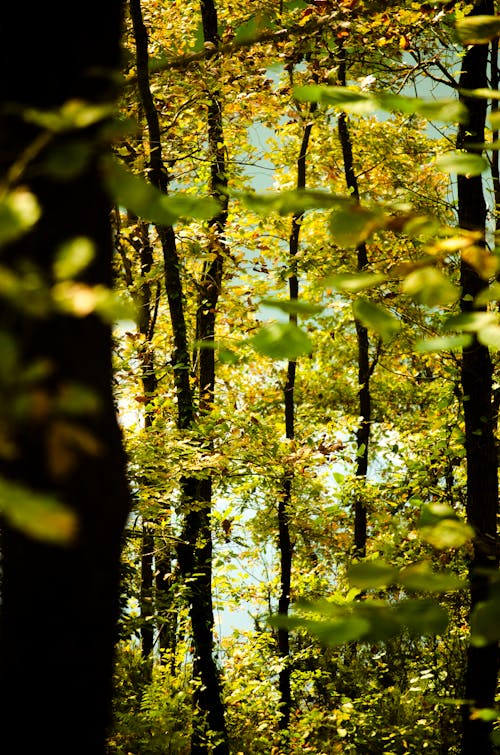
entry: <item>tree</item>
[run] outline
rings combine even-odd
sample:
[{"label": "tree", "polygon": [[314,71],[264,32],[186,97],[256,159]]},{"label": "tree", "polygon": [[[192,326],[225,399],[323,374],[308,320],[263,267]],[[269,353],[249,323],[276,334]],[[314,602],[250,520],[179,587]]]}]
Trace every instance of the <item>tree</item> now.
[{"label": "tree", "polygon": [[[211,748],[204,725],[211,702],[223,703],[229,750],[267,753],[271,747],[297,752],[421,752],[427,747],[458,752],[460,708],[447,703],[464,697],[468,617],[463,598],[472,530],[463,520],[475,507],[467,503],[466,456],[480,437],[462,405],[461,370],[471,351],[499,344],[492,259],[484,253],[483,225],[458,224],[447,174],[460,174],[462,202],[485,164],[468,138],[467,105],[474,109],[477,96],[433,98],[433,84],[459,86],[450,72],[464,52],[454,30],[464,13],[463,5],[400,2],[388,11],[381,2],[257,3],[249,14],[243,3],[218,3],[216,25],[213,6],[186,1],[168,4],[142,3],[148,33],[149,100],[140,113],[129,88],[124,106],[155,125],[146,154],[132,137],[119,153],[135,173],[144,173],[162,193],[151,197],[151,207],[184,207],[159,223],[144,205],[142,215],[156,223],[152,254],[165,259],[166,299],[158,299],[154,360],[159,378],[149,433],[128,433],[145,516],[176,507],[170,534],[177,543],[177,589],[186,597],[192,622],[179,622],[179,651],[164,654],[132,715],[159,735],[149,749],[165,747],[165,727],[177,735],[159,685],[175,678],[175,688],[194,703],[194,745],[200,752]],[[470,621],[473,641],[494,645],[495,602],[477,602]],[[213,635],[213,610],[220,606],[251,615],[247,628]],[[189,226],[183,221],[205,188],[222,203]],[[185,678],[209,679],[216,650],[224,684],[191,688]],[[460,311],[460,270],[479,284],[465,296],[464,306],[483,306],[488,311]],[[271,175],[264,191],[255,192],[255,164]],[[146,740],[123,737],[112,746],[144,749]],[[465,141],[452,153],[457,122]],[[136,372],[140,351],[131,351],[130,374]],[[135,650],[133,637],[126,647],[125,668]],[[487,709],[477,715],[493,719],[491,689]],[[496,367],[494,358],[483,375],[488,382]],[[195,639],[185,659],[186,634]],[[145,279],[158,277],[158,261]]]},{"label": "tree", "polygon": [[[5,7],[0,23],[2,65],[11,72],[2,82],[0,136],[2,191],[2,270],[16,285],[13,297],[3,287],[1,298],[3,348],[14,373],[3,372],[1,405],[4,445],[2,451],[2,584],[0,669],[3,722],[0,738],[3,751],[103,753],[110,710],[112,663],[118,613],[121,537],[130,506],[124,459],[112,392],[111,327],[96,310],[97,291],[110,303],[112,241],[110,223],[110,201],[104,188],[102,156],[108,149],[112,100],[120,58],[121,2],[105,3],[91,2],[77,15],[69,14],[64,3],[33,7],[28,14],[18,6]],[[25,204],[7,222],[9,208],[18,199]],[[15,40],[18,28],[23,30],[23,53]]]}]

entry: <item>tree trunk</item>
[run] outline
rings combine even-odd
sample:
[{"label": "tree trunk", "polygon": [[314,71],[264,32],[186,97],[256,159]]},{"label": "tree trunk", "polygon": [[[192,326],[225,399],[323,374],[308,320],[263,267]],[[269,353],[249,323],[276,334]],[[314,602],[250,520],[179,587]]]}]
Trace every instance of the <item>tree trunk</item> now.
[{"label": "tree trunk", "polygon": [[[369,446],[371,431],[371,401],[370,380],[375,363],[370,367],[368,330],[357,318],[355,323],[358,347],[358,397],[360,422],[356,435],[357,458],[356,469],[356,477],[362,481],[366,480],[368,468]],[[346,112],[341,112],[338,117],[338,133],[342,151],[346,184],[354,200],[359,203],[359,191],[357,178],[354,168],[354,163],[348,118]],[[367,515],[365,503],[359,489],[354,504],[354,555],[363,558],[366,554],[367,532]],[[367,247],[364,242],[357,246],[357,270],[361,272],[367,269],[368,263]],[[339,67],[339,82],[342,86],[346,86],[346,63],[341,50],[341,61]]]},{"label": "tree trunk", "polygon": [[[39,493],[54,493],[76,515],[78,528],[74,542],[64,547],[34,540],[5,523],[2,530],[2,571],[0,667],[1,707],[0,748],[2,752],[98,755],[105,752],[105,734],[109,719],[113,654],[118,613],[121,538],[129,507],[124,456],[112,398],[111,329],[95,314],[80,317],[59,313],[55,307],[41,317],[30,313],[25,300],[12,303],[1,300],[2,328],[15,337],[23,366],[43,358],[50,367],[33,388],[45,408],[42,412],[28,411],[14,422],[4,394],[1,409],[14,441],[15,454],[0,461],[3,475]],[[112,0],[104,4],[91,0],[77,13],[63,2],[27,7],[12,3],[2,8],[0,23],[0,58],[3,70],[0,125],[0,170],[3,177],[17,178],[37,196],[43,215],[32,231],[2,251],[2,265],[21,275],[30,265],[51,286],[54,255],[61,244],[81,235],[95,244],[95,258],[80,278],[84,284],[110,286],[112,249],[109,200],[103,190],[99,167],[100,146],[94,127],[52,136],[47,150],[22,163],[42,131],[23,120],[23,108],[56,109],[71,98],[104,103],[112,97],[111,76],[120,59],[121,3]],[[91,151],[85,166],[62,181],[45,170],[44,162],[47,152],[57,156],[62,147],[83,145]],[[60,402],[65,393],[82,386],[99,402],[97,412],[65,415]],[[76,438],[86,438],[92,448],[81,447]],[[64,422],[68,434],[65,441],[60,436]],[[20,398],[32,396],[18,386]],[[19,29],[24,42],[19,48]]]},{"label": "tree trunk", "polygon": [[[474,552],[470,562],[471,610],[488,596],[488,580],[479,570],[498,567],[496,551],[498,496],[497,458],[494,429],[492,382],[492,365],[488,349],[474,338],[471,345],[463,349],[461,372],[467,467],[467,521],[475,530]],[[483,647],[468,647],[465,698],[473,702],[464,706],[463,752],[467,755],[493,752],[490,740],[491,724],[478,718],[471,719],[471,708],[494,707],[497,678],[498,652],[497,642]],[[486,207],[481,176],[458,176],[458,213],[460,227],[485,232]],[[487,104],[485,100],[468,98],[462,95],[461,99],[470,111],[468,123],[459,127],[457,147],[471,152],[480,151],[472,144],[483,142]],[[487,86],[488,45],[475,45],[468,48],[463,59],[459,85],[461,89],[473,89]],[[461,264],[462,312],[470,312],[474,307],[473,298],[488,284],[464,259]],[[486,0],[476,4],[473,14],[493,14],[493,2]]]}]

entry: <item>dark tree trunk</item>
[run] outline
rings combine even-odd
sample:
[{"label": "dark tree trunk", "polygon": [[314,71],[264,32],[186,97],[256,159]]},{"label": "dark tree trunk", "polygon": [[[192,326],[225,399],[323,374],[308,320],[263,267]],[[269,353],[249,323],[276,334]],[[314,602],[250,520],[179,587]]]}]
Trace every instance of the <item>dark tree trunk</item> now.
[{"label": "dark tree trunk", "polygon": [[[184,582],[188,598],[194,649],[193,673],[196,680],[194,701],[200,720],[195,722],[191,750],[193,754],[212,751],[218,755],[226,755],[228,748],[219,672],[213,656],[212,559],[211,515],[212,482],[209,476],[205,479],[181,478],[182,509],[184,521],[177,553],[180,574]],[[192,427],[194,416],[194,403],[189,379],[190,365],[182,283],[173,227],[157,227],[163,252],[166,289],[174,340],[173,366],[178,408],[178,427],[183,430]],[[149,180],[164,193],[168,187],[168,173],[162,157],[161,130],[149,83],[147,31],[143,23],[140,0],[129,0],[136,42],[137,80],[149,133]],[[200,289],[196,331],[198,340],[214,342],[215,315],[222,277],[222,256],[217,252],[213,261],[204,268]],[[224,148],[220,104],[215,93],[210,98],[208,109],[208,138],[211,166],[211,191],[214,196],[221,196],[221,189],[226,185]],[[204,413],[211,411],[214,394],[215,366],[213,349],[201,349],[199,357],[199,412]],[[205,40],[217,46],[218,42],[216,10],[212,0],[200,3]],[[226,208],[224,199],[221,212],[209,222],[216,238],[221,234],[226,220]],[[215,745],[207,744],[207,729],[211,730]]]},{"label": "dark tree trunk", "polygon": [[[2,458],[2,474],[38,492],[56,494],[77,517],[78,527],[74,542],[66,547],[37,542],[4,523],[2,530],[2,584],[0,630],[0,705],[2,712],[0,747],[2,752],[98,755],[105,752],[105,734],[109,719],[113,655],[118,609],[121,538],[129,507],[124,458],[112,397],[111,332],[98,316],[72,317],[52,310],[44,316],[30,315],[2,300],[0,306],[3,328],[15,336],[24,365],[41,358],[49,361],[51,371],[34,386],[48,408],[40,414],[28,413],[16,421],[6,416],[17,451],[11,459]],[[41,132],[23,121],[23,106],[54,110],[70,99],[106,102],[112,97],[111,74],[119,66],[119,39],[121,28],[121,2],[90,0],[78,11],[62,2],[28,7],[12,3],[2,8],[0,20],[0,61],[5,75],[1,82],[0,165],[2,180],[34,141]],[[85,143],[91,154],[84,168],[62,181],[44,171],[44,151],[20,172],[19,181],[37,196],[43,215],[33,231],[2,251],[2,264],[20,273],[28,265],[35,267],[50,286],[55,252],[62,243],[81,235],[95,243],[95,258],[82,277],[84,283],[111,286],[112,241],[109,217],[110,204],[102,186],[98,159],[101,148],[93,129],[53,136],[48,147],[53,154],[69,144]],[[56,403],[73,386],[85,386],[100,403],[94,414],[65,416]],[[68,441],[54,449],[53,441],[63,421],[95,442],[93,454]],[[71,463],[64,464],[62,455],[70,451]],[[4,395],[1,409],[8,414]]]},{"label": "dark tree trunk", "polygon": [[[475,339],[471,345],[463,349],[461,373],[465,427],[465,441],[467,465],[467,520],[475,530],[474,551],[470,564],[471,596],[471,609],[488,596],[488,580],[479,570],[486,568],[496,568],[498,564],[496,549],[498,497],[497,457],[494,430],[492,383],[492,365],[488,349]],[[491,724],[478,718],[470,719],[471,708],[494,707],[497,680],[498,648],[496,642],[484,647],[470,647],[468,651],[465,696],[473,704],[464,706],[463,752],[468,755],[493,752],[490,738]],[[486,207],[481,176],[458,176],[458,214],[460,227],[485,232]],[[481,99],[471,99],[461,96],[469,111],[468,123],[459,127],[457,147],[473,152],[478,150],[472,144],[483,142],[487,102]],[[459,85],[461,89],[473,89],[487,86],[488,45],[476,45],[468,48],[463,60]],[[474,308],[473,298],[488,284],[466,261],[461,261],[462,311],[467,312]],[[473,14],[493,14],[493,3],[486,0],[476,4]]]},{"label": "dark tree trunk", "polygon": [[[293,554],[293,545],[290,532],[289,518],[292,501],[294,473],[292,468],[284,470],[278,502],[278,549],[280,561],[280,593],[278,601],[278,614],[285,617],[289,615]],[[279,729],[286,733],[289,727],[292,703],[291,686],[290,641],[289,632],[286,627],[279,627],[277,634],[278,651],[283,664],[279,674],[280,710]],[[287,366],[287,375],[284,390],[285,437],[291,441],[295,440],[295,385],[297,366],[296,361],[290,360]],[[299,284],[296,260],[299,249],[300,230],[303,213],[296,213],[292,218],[292,222],[289,243],[290,272],[289,279],[289,298],[292,302],[297,300],[299,295]],[[307,155],[312,128],[312,122],[305,124],[297,162],[297,189],[306,189],[306,180]],[[291,313],[289,322],[296,324],[298,315]],[[311,115],[317,109],[314,103],[309,110]]]},{"label": "dark tree trunk", "polygon": [[[358,396],[360,423],[356,435],[357,454],[356,475],[360,480],[365,480],[367,475],[369,454],[369,446],[371,430],[371,401],[370,380],[375,364],[370,366],[368,329],[357,319],[355,323],[358,347]],[[355,172],[352,145],[347,113],[343,112],[338,115],[338,133],[342,151],[346,184],[354,200],[359,203],[359,191],[357,177]],[[367,518],[366,505],[358,490],[354,505],[354,554],[358,557],[366,556],[367,530]],[[357,246],[357,268],[360,272],[367,269],[368,259],[366,244],[362,243]],[[346,60],[342,56],[339,68],[339,83],[345,87],[346,81]]]}]

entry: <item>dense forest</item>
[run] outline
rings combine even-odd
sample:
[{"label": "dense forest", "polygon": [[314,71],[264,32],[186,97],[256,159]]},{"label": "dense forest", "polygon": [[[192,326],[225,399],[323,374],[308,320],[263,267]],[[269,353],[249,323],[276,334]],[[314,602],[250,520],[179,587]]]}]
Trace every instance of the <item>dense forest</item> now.
[{"label": "dense forest", "polygon": [[[494,0],[383,3],[375,0],[131,0],[90,3],[74,23],[57,6],[24,15],[19,7],[2,11],[0,56],[11,77],[4,83],[0,116],[0,460],[1,560],[0,663],[3,750],[21,736],[18,751],[107,755],[257,754],[478,755],[500,752],[497,685],[500,596],[497,543],[500,271],[497,226],[500,215],[498,9]],[[13,28],[25,28],[26,54],[20,57]]]}]

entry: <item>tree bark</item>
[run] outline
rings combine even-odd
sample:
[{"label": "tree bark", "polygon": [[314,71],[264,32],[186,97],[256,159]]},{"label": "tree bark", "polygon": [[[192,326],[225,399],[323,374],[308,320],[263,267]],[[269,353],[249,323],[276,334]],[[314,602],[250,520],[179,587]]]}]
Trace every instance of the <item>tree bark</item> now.
[{"label": "tree bark", "polygon": [[[80,318],[60,313],[53,307],[45,316],[30,315],[26,308],[0,300],[2,327],[15,336],[23,366],[39,359],[47,360],[51,370],[34,386],[48,408],[38,415],[28,413],[16,421],[9,419],[15,448],[12,458],[1,458],[1,473],[39,493],[53,493],[76,515],[78,527],[74,542],[66,547],[36,541],[4,522],[2,529],[2,584],[0,630],[0,704],[2,711],[0,750],[8,752],[98,755],[105,752],[105,736],[109,719],[113,654],[118,614],[120,552],[123,529],[130,506],[124,455],[112,397],[111,330],[95,313]],[[45,171],[46,150],[15,172],[12,165],[31,148],[42,131],[23,120],[23,108],[56,109],[70,99],[107,103],[113,95],[112,76],[120,61],[121,2],[91,0],[77,14],[63,2],[25,7],[11,3],[2,10],[0,18],[0,59],[3,71],[9,71],[0,84],[2,106],[0,118],[0,169],[3,179],[19,172],[19,180],[37,196],[43,215],[33,230],[2,251],[2,264],[18,274],[28,266],[37,270],[50,287],[55,252],[62,243],[81,235],[95,243],[95,257],[81,278],[83,284],[111,286],[111,252],[110,203],[103,189],[100,171],[101,147],[93,127],[52,137],[48,147],[53,155],[70,143],[86,145],[90,155],[84,167],[63,181]],[[71,386],[84,386],[100,404],[95,414],[67,416],[66,421],[95,441],[95,453],[72,447],[72,463],[64,467],[49,444],[63,416],[56,403]],[[23,38],[21,49],[17,32],[21,29]]]},{"label": "tree bark", "polygon": [[[373,368],[370,364],[368,329],[356,318],[355,323],[358,348],[358,399],[360,423],[356,433],[357,460],[356,465],[356,477],[362,481],[366,480],[368,468],[369,448],[371,429],[371,401],[370,380]],[[342,151],[346,184],[354,201],[359,202],[359,191],[357,178],[354,168],[354,162],[348,117],[345,112],[341,112],[338,117],[338,133]],[[365,503],[361,494],[357,490],[354,505],[354,555],[363,558],[366,554],[367,532],[367,515]],[[357,246],[357,270],[361,272],[367,269],[368,263],[367,245],[363,242]],[[346,64],[343,50],[339,68],[339,82],[342,86],[346,86]]]},{"label": "tree bark", "polygon": [[[475,338],[471,345],[463,349],[461,371],[467,467],[467,521],[475,530],[474,551],[470,561],[471,611],[481,601],[488,597],[488,579],[480,570],[499,567],[496,551],[498,500],[497,458],[494,431],[492,380],[492,364],[488,349]],[[493,751],[490,739],[491,724],[478,718],[471,719],[471,708],[494,707],[497,680],[498,654],[497,642],[483,647],[468,647],[465,686],[465,698],[473,702],[463,707],[463,753],[467,755],[480,752],[486,754]],[[458,178],[458,218],[460,227],[484,232],[486,223],[486,207],[481,176],[460,176]],[[469,121],[459,127],[457,147],[472,152],[482,151],[472,145],[483,142],[487,104],[486,100],[471,98],[460,95],[469,112]],[[475,45],[468,48],[463,59],[459,85],[461,90],[487,87],[488,45]],[[461,260],[462,312],[474,310],[473,298],[488,284],[466,261]],[[472,14],[491,14],[495,11],[492,2],[485,0],[476,4]]]}]

